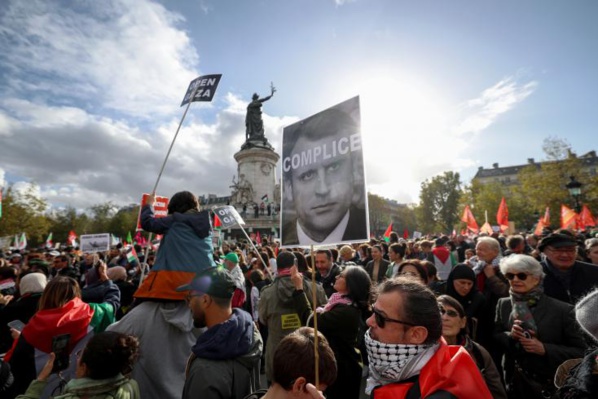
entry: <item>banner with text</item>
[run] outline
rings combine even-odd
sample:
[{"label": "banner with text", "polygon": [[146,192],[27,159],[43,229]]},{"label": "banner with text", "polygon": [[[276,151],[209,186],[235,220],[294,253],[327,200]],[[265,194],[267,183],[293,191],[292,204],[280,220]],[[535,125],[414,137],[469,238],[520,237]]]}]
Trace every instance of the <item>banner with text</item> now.
[{"label": "banner with text", "polygon": [[222,224],[221,227],[223,229],[227,229],[236,225],[244,225],[245,223],[242,218],[237,211],[233,206],[223,206],[221,207],[216,207],[212,208],[212,210],[220,220]]},{"label": "banner with text", "polygon": [[[154,215],[156,218],[160,218],[164,217],[168,215],[168,208],[169,198],[167,197],[156,196],[154,204]],[[151,194],[144,193],[141,200],[140,207],[137,220],[137,230],[142,230],[140,219],[140,215],[141,209],[147,204],[147,199]]]},{"label": "banner with text", "polygon": [[[201,76],[191,81],[188,88],[181,105],[182,106],[190,102],[200,101],[207,102],[211,102],[214,96],[222,75],[223,74],[213,74]],[[194,90],[196,90],[192,100],[190,99]]]},{"label": "banner with text", "polygon": [[369,235],[369,222],[365,172],[360,124],[360,106],[359,97],[355,97],[284,128],[282,142],[282,203],[280,233],[282,246],[301,246],[338,244],[368,241]]}]

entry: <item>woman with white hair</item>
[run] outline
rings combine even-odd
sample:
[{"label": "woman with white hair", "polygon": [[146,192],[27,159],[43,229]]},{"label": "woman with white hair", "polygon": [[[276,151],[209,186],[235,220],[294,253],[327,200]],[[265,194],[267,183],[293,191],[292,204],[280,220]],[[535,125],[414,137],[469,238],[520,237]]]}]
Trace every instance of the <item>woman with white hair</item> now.
[{"label": "woman with white hair", "polygon": [[576,324],[571,305],[549,297],[543,293],[542,281],[544,274],[541,264],[529,255],[512,255],[501,260],[500,270],[510,283],[510,297],[499,299],[496,311],[495,337],[505,354],[505,380],[509,397],[526,398],[541,398],[550,397],[555,391],[553,380],[557,368],[565,360],[582,356],[585,349],[585,343]]},{"label": "woman with white hair", "polygon": [[29,272],[20,276],[18,284],[19,290],[19,297],[10,301],[6,306],[0,306],[0,353],[4,353],[8,351],[13,344],[13,340],[10,329],[7,324],[18,319],[26,325],[30,319],[38,311],[38,304],[47,282],[47,278],[43,273],[37,272]]}]

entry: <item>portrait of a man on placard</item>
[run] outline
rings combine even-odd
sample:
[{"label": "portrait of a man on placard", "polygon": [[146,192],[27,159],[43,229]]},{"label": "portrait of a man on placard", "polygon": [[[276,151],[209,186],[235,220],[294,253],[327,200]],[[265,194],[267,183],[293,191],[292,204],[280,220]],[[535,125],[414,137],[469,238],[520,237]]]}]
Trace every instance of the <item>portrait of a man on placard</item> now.
[{"label": "portrait of a man on placard", "polygon": [[369,231],[360,122],[359,98],[355,97],[287,127],[283,130],[281,237],[282,246],[301,246],[360,242],[368,239]]}]

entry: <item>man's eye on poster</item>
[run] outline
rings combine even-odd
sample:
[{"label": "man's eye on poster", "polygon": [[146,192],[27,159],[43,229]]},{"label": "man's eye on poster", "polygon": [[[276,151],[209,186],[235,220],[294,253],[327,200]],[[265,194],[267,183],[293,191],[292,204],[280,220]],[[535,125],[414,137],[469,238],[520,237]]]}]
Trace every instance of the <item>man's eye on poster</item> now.
[{"label": "man's eye on poster", "polygon": [[346,101],[284,128],[283,133],[281,233],[281,246],[295,246],[326,245],[367,241],[369,236],[369,225],[360,121],[359,96]]}]

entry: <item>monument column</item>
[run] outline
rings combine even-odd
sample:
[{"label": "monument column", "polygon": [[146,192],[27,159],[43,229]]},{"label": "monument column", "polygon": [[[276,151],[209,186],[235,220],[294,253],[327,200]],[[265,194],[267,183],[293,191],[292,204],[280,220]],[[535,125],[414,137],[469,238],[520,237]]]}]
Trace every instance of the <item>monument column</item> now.
[{"label": "monument column", "polygon": [[275,202],[276,173],[276,166],[280,156],[272,149],[265,147],[252,147],[243,149],[235,154],[234,157],[238,164],[238,179],[240,185],[244,185],[243,180],[250,184],[252,189],[251,198],[247,198],[247,204],[253,203],[260,204],[264,195],[267,195],[268,200],[271,204]]}]

